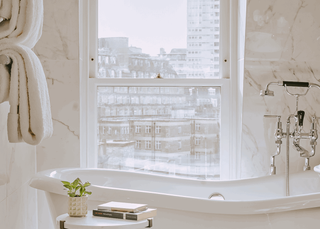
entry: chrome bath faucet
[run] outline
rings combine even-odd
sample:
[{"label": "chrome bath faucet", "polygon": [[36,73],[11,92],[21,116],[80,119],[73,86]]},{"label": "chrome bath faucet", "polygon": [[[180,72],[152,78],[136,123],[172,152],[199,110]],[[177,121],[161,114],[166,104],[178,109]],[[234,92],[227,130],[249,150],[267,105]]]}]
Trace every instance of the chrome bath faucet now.
[{"label": "chrome bath faucet", "polygon": [[[286,126],[286,131],[284,132],[282,128],[281,117],[280,115],[264,115],[265,118],[277,118],[277,121],[275,135],[275,143],[277,147],[276,153],[271,156],[270,174],[275,176],[276,172],[275,157],[279,155],[281,151],[282,138],[286,138],[286,156],[285,165],[286,187],[286,195],[289,196],[289,150],[290,138],[293,138],[292,143],[298,153],[299,151],[300,157],[305,158],[305,164],[303,170],[305,171],[310,169],[309,161],[310,157],[314,156],[318,137],[316,125],[317,117],[313,115],[310,131],[309,133],[302,133],[305,111],[301,110],[298,110],[299,97],[306,95],[311,87],[316,87],[320,89],[319,85],[307,82],[283,81],[273,82],[268,83],[265,89],[260,91],[260,96],[274,96],[274,91],[269,90],[269,86],[274,85],[281,86],[285,87],[285,91],[290,95],[296,98],[296,108],[294,113],[289,115],[287,119]],[[288,87],[301,87],[306,88],[305,92],[301,94],[289,92]],[[299,144],[302,139],[309,139],[310,141],[311,150],[309,151],[304,148]],[[291,119],[294,119],[294,128],[292,132],[290,130]]]}]

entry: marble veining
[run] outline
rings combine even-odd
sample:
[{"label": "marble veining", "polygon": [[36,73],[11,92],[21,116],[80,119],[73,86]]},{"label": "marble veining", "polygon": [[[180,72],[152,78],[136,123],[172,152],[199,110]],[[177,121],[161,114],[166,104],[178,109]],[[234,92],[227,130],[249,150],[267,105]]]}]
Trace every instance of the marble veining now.
[{"label": "marble veining", "polygon": [[0,104],[0,127],[1,131],[0,138],[0,144],[1,148],[0,153],[0,216],[1,228],[19,229],[22,228],[26,229],[37,228],[37,219],[36,221],[37,214],[34,214],[37,210],[36,190],[29,187],[28,182],[35,173],[36,171],[36,166],[35,159],[36,155],[35,151],[36,147],[22,143],[9,143],[7,135],[7,117],[9,110],[9,102]]},{"label": "marble veining", "polygon": [[54,128],[54,133],[52,137],[43,141],[37,148],[37,165],[38,171],[65,166],[79,166],[80,157],[79,152],[80,111],[79,108],[79,63],[78,59],[79,33],[78,6],[78,1],[74,0],[68,1],[59,0],[49,1],[44,1],[44,20],[43,35],[35,47],[35,51],[41,60],[47,79],[51,105]]},{"label": "marble veining", "polygon": [[[42,64],[46,75],[50,98],[54,130],[53,137],[46,139],[37,147],[37,171],[62,167],[80,167],[80,142],[79,138],[80,126],[80,119],[79,62],[79,0],[44,0],[44,18],[43,33],[41,38],[34,49]],[[54,225],[49,215],[47,203],[43,195],[38,194],[38,209],[39,223],[38,228],[54,229]]]},{"label": "marble veining", "polygon": [[[247,6],[246,43],[244,65],[244,80],[243,123],[241,177],[251,177],[267,175],[269,173],[270,157],[275,152],[274,133],[276,120],[262,118],[264,114],[274,114],[281,115],[284,129],[287,116],[295,111],[295,98],[286,94],[283,87],[272,87],[275,93],[275,97],[260,97],[259,92],[269,82],[274,82],[286,80],[295,81],[305,81],[318,83],[320,68],[319,64],[320,56],[320,17],[318,13],[320,9],[320,2],[315,0],[275,0],[271,1],[249,0]],[[306,97],[301,97],[299,101],[299,108],[306,111],[304,127],[303,132],[309,132],[310,124],[312,115],[320,116],[320,90],[312,88]],[[291,146],[290,151],[290,172],[302,171],[304,160]],[[285,144],[283,144],[281,155],[276,158],[277,171],[280,173],[284,171]],[[320,163],[320,156],[318,152],[314,157],[310,158],[310,165],[314,166]],[[305,147],[309,150],[308,141],[302,141]]]}]

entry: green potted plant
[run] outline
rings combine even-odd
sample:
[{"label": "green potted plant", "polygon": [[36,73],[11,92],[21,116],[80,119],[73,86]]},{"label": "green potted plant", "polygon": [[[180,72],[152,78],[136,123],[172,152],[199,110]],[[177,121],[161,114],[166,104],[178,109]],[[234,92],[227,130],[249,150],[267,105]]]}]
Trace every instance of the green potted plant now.
[{"label": "green potted plant", "polygon": [[74,217],[82,217],[86,216],[87,212],[87,203],[88,195],[90,195],[93,193],[89,191],[86,191],[86,188],[91,185],[88,181],[83,184],[79,178],[77,178],[71,183],[67,181],[60,181],[64,184],[63,185],[68,191],[69,200],[68,201],[68,212],[69,216]]}]

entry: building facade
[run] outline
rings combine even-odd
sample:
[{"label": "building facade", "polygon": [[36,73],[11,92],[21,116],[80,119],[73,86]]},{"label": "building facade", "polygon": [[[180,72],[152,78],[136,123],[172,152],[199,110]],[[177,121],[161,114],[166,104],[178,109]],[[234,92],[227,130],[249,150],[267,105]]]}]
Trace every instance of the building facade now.
[{"label": "building facade", "polygon": [[220,78],[219,69],[219,45],[220,23],[220,0],[188,0],[187,7],[187,61],[188,69],[187,78]]}]

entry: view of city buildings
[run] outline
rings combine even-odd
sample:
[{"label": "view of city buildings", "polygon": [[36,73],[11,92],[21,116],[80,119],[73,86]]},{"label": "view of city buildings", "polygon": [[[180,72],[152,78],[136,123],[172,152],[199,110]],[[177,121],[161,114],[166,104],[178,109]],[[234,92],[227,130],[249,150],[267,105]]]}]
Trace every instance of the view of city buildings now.
[{"label": "view of city buildings", "polygon": [[[98,103],[98,167],[106,168],[130,170],[204,179],[220,179],[220,87],[185,87],[181,86],[155,87],[133,87],[129,85],[124,87],[98,87],[97,95]],[[168,54],[164,48],[159,48],[159,55],[153,56],[142,52],[142,48],[129,46],[129,37],[111,37],[99,38],[98,55],[98,72],[100,78],[154,78],[159,74],[164,78],[219,78],[219,1],[213,0],[187,0],[187,45],[186,49],[174,48]]]}]

